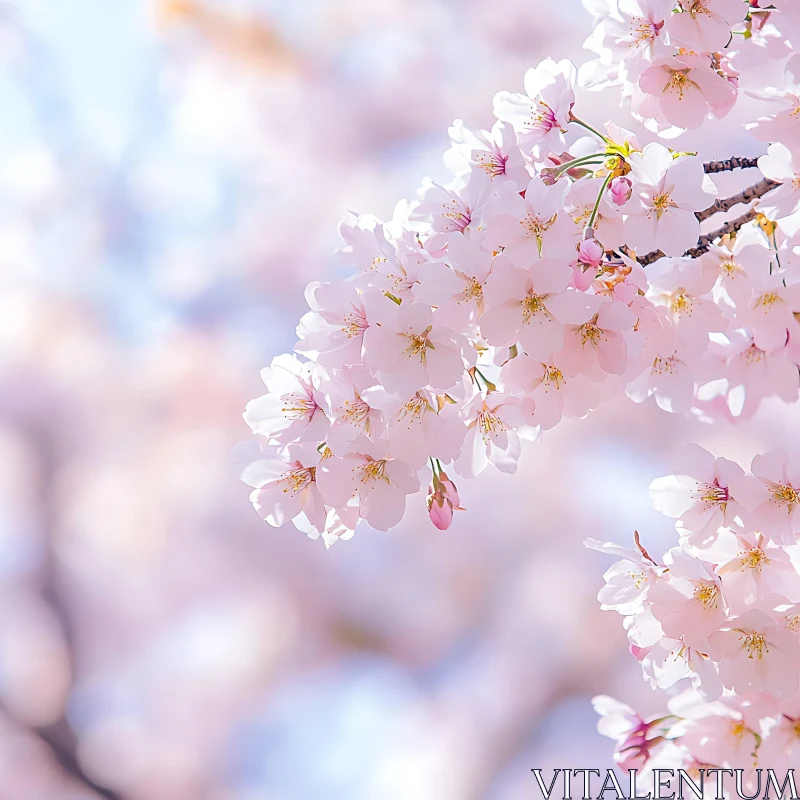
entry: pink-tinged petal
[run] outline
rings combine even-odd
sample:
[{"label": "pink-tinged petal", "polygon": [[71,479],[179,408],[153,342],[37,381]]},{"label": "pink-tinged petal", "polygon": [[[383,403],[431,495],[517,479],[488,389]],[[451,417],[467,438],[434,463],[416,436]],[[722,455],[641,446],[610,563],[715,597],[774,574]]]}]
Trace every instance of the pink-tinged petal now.
[{"label": "pink-tinged petal", "polygon": [[559,321],[565,324],[581,325],[587,322],[597,313],[604,302],[602,298],[596,295],[590,295],[570,288],[561,294],[551,296],[546,301],[547,308]]},{"label": "pink-tinged petal", "polygon": [[666,119],[675,126],[688,129],[695,129],[700,127],[707,115],[708,108],[705,99],[697,86],[688,82],[684,86],[667,89],[661,97],[660,105]]},{"label": "pink-tinged petal", "polygon": [[405,494],[410,494],[419,491],[420,487],[420,482],[416,471],[408,464],[395,458],[387,462],[385,469],[385,474],[394,485]]},{"label": "pink-tinged petal", "polygon": [[525,295],[528,277],[525,271],[518,268],[506,256],[498,256],[493,262],[490,274],[487,278],[484,289],[484,298],[487,305],[493,306],[512,298],[521,298]]},{"label": "pink-tinged petal", "polygon": [[543,359],[561,349],[564,339],[564,326],[546,311],[539,311],[530,316],[528,323],[519,330],[519,340],[530,357],[536,359]]},{"label": "pink-tinged petal", "polygon": [[617,375],[623,375],[627,367],[628,356],[627,347],[624,339],[621,335],[611,332],[607,332],[595,348],[600,366],[606,373]]},{"label": "pink-tinged petal", "polygon": [[505,346],[514,344],[517,340],[522,320],[523,308],[519,300],[509,300],[493,307],[486,311],[480,320],[480,326],[481,334],[489,344],[497,346]]},{"label": "pink-tinged petal", "polygon": [[303,509],[304,494],[303,490],[297,492],[285,491],[286,487],[279,483],[270,483],[260,489],[254,490],[251,494],[250,499],[260,517],[273,527],[279,527],[286,522],[295,518]]},{"label": "pink-tinged petal", "polygon": [[436,340],[432,348],[428,348],[426,355],[426,367],[429,386],[444,391],[454,386],[462,377],[465,370],[460,351],[456,347],[449,345],[443,340]]},{"label": "pink-tinged petal", "polygon": [[455,463],[456,471],[461,475],[468,478],[476,477],[482,473],[488,465],[487,447],[477,426],[473,426],[466,434],[464,445],[461,455]]},{"label": "pink-tinged petal", "polygon": [[658,97],[663,94],[670,81],[671,75],[671,70],[660,65],[649,67],[643,71],[639,79],[639,86],[644,93]]},{"label": "pink-tinged petal", "polygon": [[637,320],[636,316],[626,303],[612,301],[603,303],[599,308],[597,325],[602,330],[618,331],[619,332],[628,330],[634,327]]},{"label": "pink-tinged petal", "polygon": [[554,294],[562,292],[568,288],[573,272],[570,266],[560,261],[545,258],[528,268],[528,274],[532,282],[536,294]]},{"label": "pink-tinged petal", "polygon": [[405,512],[406,504],[406,495],[397,487],[378,480],[361,501],[361,515],[374,529],[385,531],[397,525],[401,520]]},{"label": "pink-tinged petal", "polygon": [[358,467],[365,462],[359,457],[350,457],[343,459],[332,457],[322,461],[316,472],[316,479],[317,485],[326,503],[334,507],[345,507],[356,494],[360,481],[360,474]]},{"label": "pink-tinged petal", "polygon": [[657,224],[655,240],[655,246],[668,255],[681,255],[687,250],[696,245],[700,232],[700,224],[696,218],[694,212],[678,208],[670,208],[661,218]]}]

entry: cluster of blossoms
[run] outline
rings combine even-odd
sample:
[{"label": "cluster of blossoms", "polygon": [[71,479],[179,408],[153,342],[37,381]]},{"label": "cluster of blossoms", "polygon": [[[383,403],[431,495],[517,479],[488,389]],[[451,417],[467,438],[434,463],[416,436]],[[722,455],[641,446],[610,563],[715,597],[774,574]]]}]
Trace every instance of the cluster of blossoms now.
[{"label": "cluster of blossoms", "polygon": [[[580,76],[572,62],[546,60],[525,74],[525,93],[500,92],[494,99],[496,122],[490,131],[472,131],[456,120],[445,161],[454,176],[445,186],[426,179],[415,202],[399,204],[391,222],[349,213],[341,223],[342,259],[352,274],[344,280],[309,285],[306,295],[310,310],[300,321],[295,354],[280,356],[262,374],[268,393],[248,404],[245,418],[262,443],[263,455],[243,472],[257,510],[273,526],[292,520],[298,528],[329,543],[351,535],[360,519],[383,531],[400,522],[408,498],[429,482],[428,509],[436,527],[447,528],[460,505],[454,477],[473,478],[490,467],[514,473],[524,439],[533,439],[565,417],[580,418],[622,391],[638,403],[651,397],[668,412],[746,419],[766,396],[798,399],[800,280],[795,237],[800,227],[800,175],[795,154],[800,143],[799,68],[788,41],[800,19],[789,1],[765,7],[737,0],[585,0],[598,17],[588,44],[601,55]],[[737,65],[786,59],[786,89],[765,92],[752,134],[770,144],[762,158],[703,163],[695,154],[669,148],[655,137],[726,114],[737,99]],[[601,73],[622,85],[632,113],[647,122],[655,139],[646,143],[612,123],[599,131],[576,116],[576,94]],[[720,171],[757,168],[765,176],[735,196],[720,200],[712,175]],[[702,235],[701,224],[741,203],[748,206],[744,215]]]},{"label": "cluster of blossoms", "polygon": [[[340,225],[347,279],[311,284],[294,354],[279,356],[263,374],[268,393],[248,404],[244,417],[261,441],[263,455],[243,472],[258,513],[273,526],[289,521],[327,544],[351,536],[360,520],[384,531],[402,519],[408,498],[429,483],[427,506],[433,525],[446,530],[461,505],[454,478],[474,478],[488,468],[514,473],[524,440],[534,439],[566,417],[579,418],[623,392],[636,403],[652,398],[662,410],[724,421],[749,419],[768,396],[796,403],[800,386],[800,59],[791,45],[800,35],[800,2],[784,0],[583,0],[596,19],[586,46],[598,56],[578,70],[571,62],[546,60],[526,73],[523,93],[500,92],[494,100],[495,123],[490,131],[472,131],[456,120],[445,160],[453,179],[442,185],[426,179],[415,201],[399,204],[391,221],[350,213]],[[659,509],[678,519],[679,543],[659,563],[636,541],[636,549],[589,543],[623,559],[607,573],[600,601],[624,615],[632,651],[652,685],[673,691],[669,714],[647,721],[611,698],[597,698],[602,730],[617,739],[621,767],[746,768],[750,786],[761,768],[786,769],[800,760],[800,467],[780,451],[756,457],[749,473],[692,445],[676,475],[652,487]],[[709,161],[665,144],[684,132],[726,117],[743,93],[754,110],[746,127],[762,156]],[[592,126],[576,114],[580,92],[618,85],[624,107],[646,133],[637,135],[613,123]],[[734,170],[760,175],[737,194],[720,199],[713,175]],[[780,76],[764,86],[765,68]],[[746,210],[738,216],[720,217],[740,205]]]},{"label": "cluster of blossoms", "polygon": [[658,510],[675,519],[679,542],[658,561],[637,540],[635,550],[588,540],[588,546],[622,558],[605,573],[606,584],[598,596],[603,608],[616,610],[623,615],[632,653],[640,661],[645,678],[654,686],[674,690],[667,715],[645,721],[626,706],[607,697],[596,698],[595,705],[603,717],[599,730],[617,740],[616,758],[621,768],[745,769],[743,786],[751,797],[762,791],[759,770],[785,771],[800,764],[800,547],[800,462],[779,449],[754,457],[749,474],[733,461],[715,457],[697,445],[687,445],[672,476],[653,481],[650,493]]}]

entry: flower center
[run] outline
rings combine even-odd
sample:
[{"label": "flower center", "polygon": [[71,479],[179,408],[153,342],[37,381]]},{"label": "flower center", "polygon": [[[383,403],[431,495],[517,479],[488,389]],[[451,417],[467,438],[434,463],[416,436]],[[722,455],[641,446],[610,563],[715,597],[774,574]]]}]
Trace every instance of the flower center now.
[{"label": "flower center", "polygon": [[648,580],[648,576],[644,572],[638,571],[631,571],[629,574],[633,582],[636,589],[639,590]]},{"label": "flower center", "polygon": [[483,312],[483,302],[484,300],[482,284],[474,277],[470,277],[467,282],[467,284],[462,293],[462,299],[458,301],[459,303],[464,302],[475,301],[479,312]]},{"label": "flower center", "polygon": [[652,373],[657,375],[674,372],[679,361],[675,356],[671,356],[665,359],[660,357],[656,357],[653,362]]},{"label": "flower center", "polygon": [[656,213],[657,219],[660,219],[662,215],[666,212],[669,207],[678,207],[673,202],[669,193],[665,191],[660,193],[654,197],[652,203]]},{"label": "flower center", "polygon": [[543,383],[549,386],[555,386],[556,389],[560,389],[565,380],[562,371],[552,364],[545,367]]},{"label": "flower center", "polygon": [[759,363],[764,359],[765,352],[753,344],[748,347],[743,356],[748,365]]},{"label": "flower center", "polygon": [[685,295],[685,290],[681,288],[672,296],[671,304],[671,308],[674,313],[690,315],[692,311],[692,305],[691,300]]},{"label": "flower center", "polygon": [[495,433],[507,431],[507,427],[497,415],[487,410],[483,410],[478,416],[477,421],[478,427],[482,435],[484,442],[488,443],[490,436]]},{"label": "flower center", "polygon": [[706,608],[716,608],[718,601],[719,590],[716,584],[712,583],[702,583],[695,588],[694,597]]},{"label": "flower center", "polygon": [[425,399],[418,394],[402,406],[397,416],[397,421],[399,422],[408,417],[409,425],[420,422],[424,416],[426,412],[430,407]]},{"label": "flower center", "polygon": [[532,113],[531,120],[526,123],[528,127],[548,132],[558,125],[553,111],[548,104],[540,100],[537,103],[537,109]]},{"label": "flower center", "polygon": [[630,22],[631,36],[633,40],[632,46],[640,46],[648,44],[656,39],[659,33],[659,28],[652,22],[648,19],[639,17],[633,17]]},{"label": "flower center", "polygon": [[750,569],[760,569],[769,562],[769,560],[761,548],[750,548],[747,552],[741,559],[741,570]]},{"label": "flower center", "polygon": [[545,305],[545,301],[549,295],[536,295],[532,290],[528,292],[526,299],[523,302],[523,323],[527,325],[536,314],[540,313],[549,314]]},{"label": "flower center", "polygon": [[381,480],[388,484],[391,482],[385,474],[387,459],[382,460],[370,460],[360,468],[362,473],[361,483],[365,485],[371,483]]},{"label": "flower center", "polygon": [[281,410],[284,415],[290,419],[301,419],[312,416],[318,407],[314,400],[306,395],[292,392],[284,396],[284,404]]},{"label": "flower center", "polygon": [[700,499],[704,502],[712,504],[721,504],[726,503],[729,499],[729,492],[727,487],[721,487],[716,484],[704,484],[702,488],[702,493]]},{"label": "flower center", "polygon": [[316,468],[311,467],[309,468],[301,468],[293,469],[284,474],[280,482],[284,484],[283,493],[290,493],[294,495],[300,492],[315,480],[315,476]]},{"label": "flower center", "polygon": [[672,71],[669,81],[664,91],[672,90],[677,91],[679,100],[683,100],[684,94],[687,88],[691,83],[686,72],[682,71]]},{"label": "flower center", "polygon": [[353,311],[345,315],[343,319],[344,325],[341,330],[346,334],[348,338],[352,338],[361,335],[369,326],[363,312],[355,306],[352,306]]},{"label": "flower center", "polygon": [[[752,659],[761,660],[765,654],[768,654],[769,650],[767,643],[763,634],[758,632],[751,632],[743,636],[743,648],[748,649],[748,658]],[[744,729],[744,725],[740,722],[742,729]]]},{"label": "flower center", "polygon": [[774,292],[769,292],[760,296],[756,302],[755,307],[761,306],[767,308],[773,306],[774,304],[782,302],[782,299],[778,293]]},{"label": "flower center", "polygon": [[345,401],[344,405],[345,409],[343,415],[347,422],[354,425],[359,425],[367,418],[371,409],[369,405],[359,397],[352,401]]},{"label": "flower center", "polygon": [[788,485],[779,485],[772,489],[771,492],[773,499],[780,505],[796,505],[800,500],[800,493],[793,486],[786,484]]},{"label": "flower center", "polygon": [[731,259],[727,259],[722,261],[719,266],[720,272],[732,278],[739,270],[739,266],[736,262]]},{"label": "flower center", "polygon": [[432,329],[432,326],[428,326],[422,333],[416,334],[408,333],[404,335],[409,339],[409,344],[404,352],[409,357],[415,356],[419,358],[422,363],[426,363],[427,355],[427,348],[435,349],[428,339],[428,336]]},{"label": "flower center", "polygon": [[603,333],[596,323],[597,317],[597,316],[591,321],[586,323],[579,328],[582,344],[584,347],[589,341],[593,345],[597,345],[603,337]]},{"label": "flower center", "polygon": [[468,227],[471,221],[471,215],[469,209],[462,206],[456,199],[452,199],[442,205],[443,209],[442,216],[451,221],[451,225],[446,226],[448,230],[455,230],[462,232]]},{"label": "flower center", "polygon": [[507,157],[503,156],[498,153],[490,153],[486,152],[480,154],[477,159],[477,166],[489,175],[491,179],[505,174],[506,170]]}]

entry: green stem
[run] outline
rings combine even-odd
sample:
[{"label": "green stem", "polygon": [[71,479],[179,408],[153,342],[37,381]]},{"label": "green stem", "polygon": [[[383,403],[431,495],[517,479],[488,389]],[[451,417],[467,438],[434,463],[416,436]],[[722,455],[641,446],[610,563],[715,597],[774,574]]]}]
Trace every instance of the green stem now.
[{"label": "green stem", "polygon": [[588,223],[587,227],[593,228],[597,217],[601,200],[612,178],[613,173],[609,172],[604,181],[600,191],[598,194],[593,210]]},{"label": "green stem", "polygon": [[559,173],[586,163],[592,161],[599,159],[603,160],[607,157],[608,153],[598,153],[596,154],[579,157],[558,166],[555,170]]},{"label": "green stem", "polygon": [[597,136],[605,142],[610,143],[609,139],[594,128],[585,122],[576,117],[570,113],[570,117],[569,121],[578,124]]}]

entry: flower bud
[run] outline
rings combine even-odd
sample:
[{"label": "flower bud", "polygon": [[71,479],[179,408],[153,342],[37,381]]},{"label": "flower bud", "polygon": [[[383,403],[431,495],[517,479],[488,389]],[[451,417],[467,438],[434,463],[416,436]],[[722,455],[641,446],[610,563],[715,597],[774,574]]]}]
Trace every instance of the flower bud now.
[{"label": "flower bud", "polygon": [[579,260],[582,264],[596,268],[599,266],[602,261],[604,253],[604,249],[601,243],[593,238],[582,240],[579,247]]},{"label": "flower bud", "polygon": [[445,472],[441,471],[438,476],[434,474],[432,483],[429,488],[429,494],[427,500],[428,509],[430,518],[436,528],[440,530],[446,530],[451,526],[454,510],[465,510],[460,507],[460,499],[456,486],[448,477]]},{"label": "flower bud", "polygon": [[628,177],[620,176],[613,179],[610,184],[609,189],[613,202],[619,206],[624,205],[630,198],[632,194],[632,183]]}]

